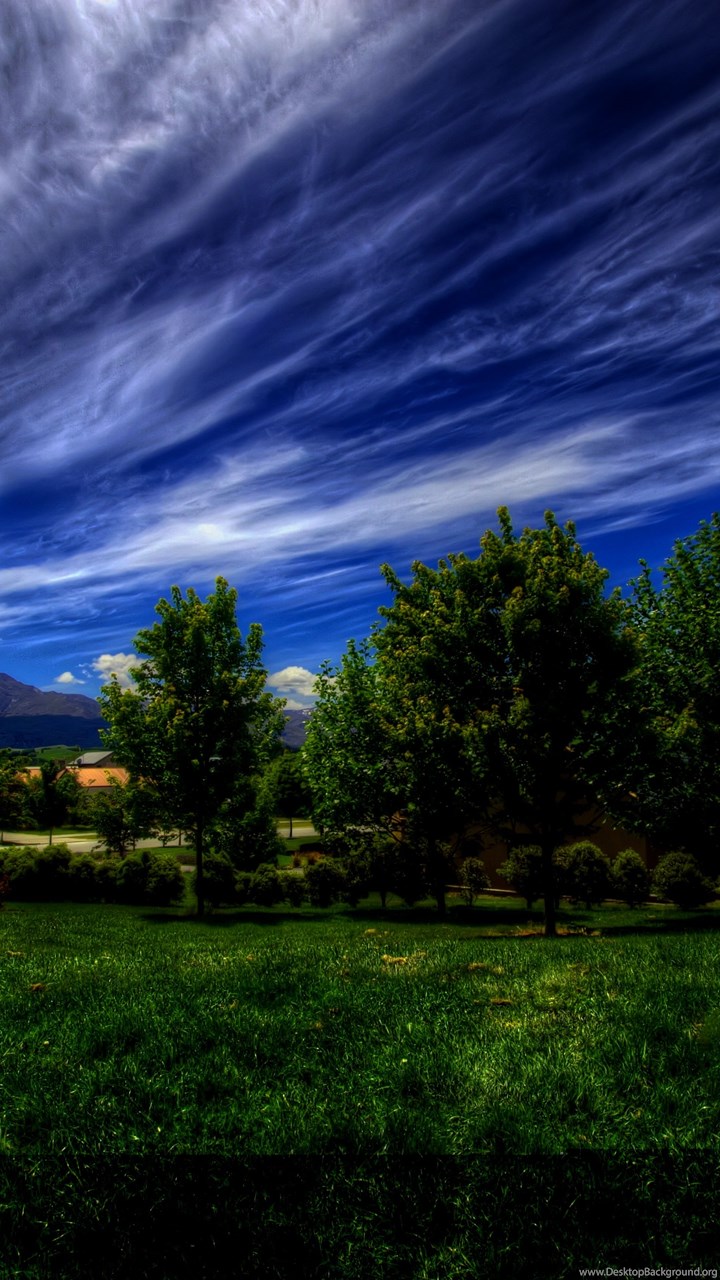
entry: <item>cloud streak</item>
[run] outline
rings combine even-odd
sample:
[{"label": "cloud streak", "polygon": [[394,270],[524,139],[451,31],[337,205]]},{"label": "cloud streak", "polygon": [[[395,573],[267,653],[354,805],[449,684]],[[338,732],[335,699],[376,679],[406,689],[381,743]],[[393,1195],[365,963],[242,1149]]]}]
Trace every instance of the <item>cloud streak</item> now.
[{"label": "cloud streak", "polygon": [[517,521],[537,519],[545,505],[576,519],[601,550],[625,530],[617,571],[648,549],[641,536],[656,523],[673,536],[716,505],[720,465],[716,345],[720,76],[711,6],[637,2],[538,8],[527,0],[132,0],[48,0],[32,6],[9,0],[0,17],[0,41],[9,61],[8,110],[0,124],[0,274],[3,286],[0,472],[0,623],[14,670],[44,682],[69,661],[68,638],[95,679],[94,653],[120,657],[173,579],[210,588],[217,572],[238,583],[275,630],[268,659],[277,672],[335,657],[353,626],[368,630],[378,598],[376,565],[472,549],[500,503],[509,504]]}]

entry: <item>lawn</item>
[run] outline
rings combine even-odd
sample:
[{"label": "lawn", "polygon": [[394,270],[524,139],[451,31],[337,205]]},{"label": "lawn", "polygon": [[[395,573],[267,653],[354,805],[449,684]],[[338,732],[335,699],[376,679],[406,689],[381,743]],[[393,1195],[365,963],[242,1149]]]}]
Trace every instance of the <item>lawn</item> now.
[{"label": "lawn", "polygon": [[218,912],[202,924],[182,912],[103,906],[9,904],[0,917],[0,1113],[2,1117],[0,1179],[1,1280],[193,1276],[272,1280],[285,1275],[332,1280],[456,1280],[575,1277],[579,1266],[716,1266],[718,1243],[720,1068],[720,932],[716,910],[685,917],[671,908],[561,913],[567,936],[544,941],[518,901],[503,898],[439,922],[430,911],[359,909]]},{"label": "lawn", "polygon": [[[76,1153],[193,1153],[314,1154],[325,1152],[471,1154],[718,1150],[720,1137],[720,936],[717,913],[704,912],[690,931],[672,932],[679,913],[666,909],[594,913],[600,936],[571,935],[549,942],[531,934],[516,903],[506,901],[444,925],[425,913],[336,910],[328,913],[253,910],[219,913],[203,924],[180,914],[110,906],[13,904],[2,914],[0,1053],[2,1057],[0,1151]],[[587,929],[587,917],[578,912],[565,926]]]}]

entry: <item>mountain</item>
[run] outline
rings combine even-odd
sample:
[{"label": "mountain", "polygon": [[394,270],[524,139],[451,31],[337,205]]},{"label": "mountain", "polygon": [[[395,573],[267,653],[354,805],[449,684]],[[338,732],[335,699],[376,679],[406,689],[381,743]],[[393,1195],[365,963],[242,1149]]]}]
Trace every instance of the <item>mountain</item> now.
[{"label": "mountain", "polygon": [[105,726],[96,700],[83,695],[46,692],[20,682],[6,674],[0,673],[0,747],[35,747],[61,744],[76,745],[86,750],[101,746],[98,731]]},{"label": "mountain", "polygon": [[[76,745],[84,750],[101,747],[98,730],[107,725],[100,715],[97,701],[84,695],[42,691],[35,687],[21,683],[8,675],[0,673],[0,747],[28,748],[61,744]],[[301,746],[305,739],[305,729],[311,710],[285,711],[287,726],[282,736],[286,746],[294,750]]]},{"label": "mountain", "polygon": [[284,744],[290,749],[295,750],[302,746],[305,740],[305,730],[312,710],[307,710],[293,710],[284,712],[287,724],[282,736]]}]

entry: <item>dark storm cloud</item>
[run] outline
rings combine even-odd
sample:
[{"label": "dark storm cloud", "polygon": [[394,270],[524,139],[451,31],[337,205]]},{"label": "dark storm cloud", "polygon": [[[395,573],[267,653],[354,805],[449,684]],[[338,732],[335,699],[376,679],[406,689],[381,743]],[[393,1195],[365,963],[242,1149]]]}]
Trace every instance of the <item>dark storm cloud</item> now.
[{"label": "dark storm cloud", "polygon": [[6,634],[44,622],[93,631],[114,596],[113,646],[147,620],[126,581],[150,601],[172,578],[208,582],[218,571],[262,594],[270,573],[279,575],[289,613],[269,597],[274,624],[296,647],[277,663],[301,662],[317,647],[319,574],[333,572],[333,619],[356,619],[385,554],[400,564],[462,545],[470,549],[501,501],[525,519],[551,503],[598,534],[663,518],[677,503],[717,492],[720,467],[717,413],[719,44],[711,6],[674,3],[570,4],[276,0],[172,3],[168,0],[48,0],[31,6],[8,0],[0,17],[7,109],[0,125],[0,272],[3,278],[2,468],[6,554],[0,575]]}]

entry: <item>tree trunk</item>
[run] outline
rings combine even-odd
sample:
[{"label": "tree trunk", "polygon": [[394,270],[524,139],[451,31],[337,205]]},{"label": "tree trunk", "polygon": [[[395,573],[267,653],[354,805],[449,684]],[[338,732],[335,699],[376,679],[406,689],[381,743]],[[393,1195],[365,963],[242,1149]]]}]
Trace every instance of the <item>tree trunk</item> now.
[{"label": "tree trunk", "polygon": [[288,838],[291,839],[293,838],[293,819],[290,815],[289,822],[289,834]]},{"label": "tree trunk", "polygon": [[204,832],[202,828],[198,828],[195,833],[196,871],[196,882],[197,914],[198,918],[204,917],[205,902],[203,876],[203,848]]},{"label": "tree trunk", "polygon": [[546,838],[542,841],[541,848],[543,875],[544,901],[544,937],[556,937],[556,913],[555,882],[553,857],[554,851],[554,840]]},{"label": "tree trunk", "polygon": [[446,867],[442,854],[438,852],[434,839],[428,843],[428,866],[433,896],[436,901],[439,918],[446,918]]}]

